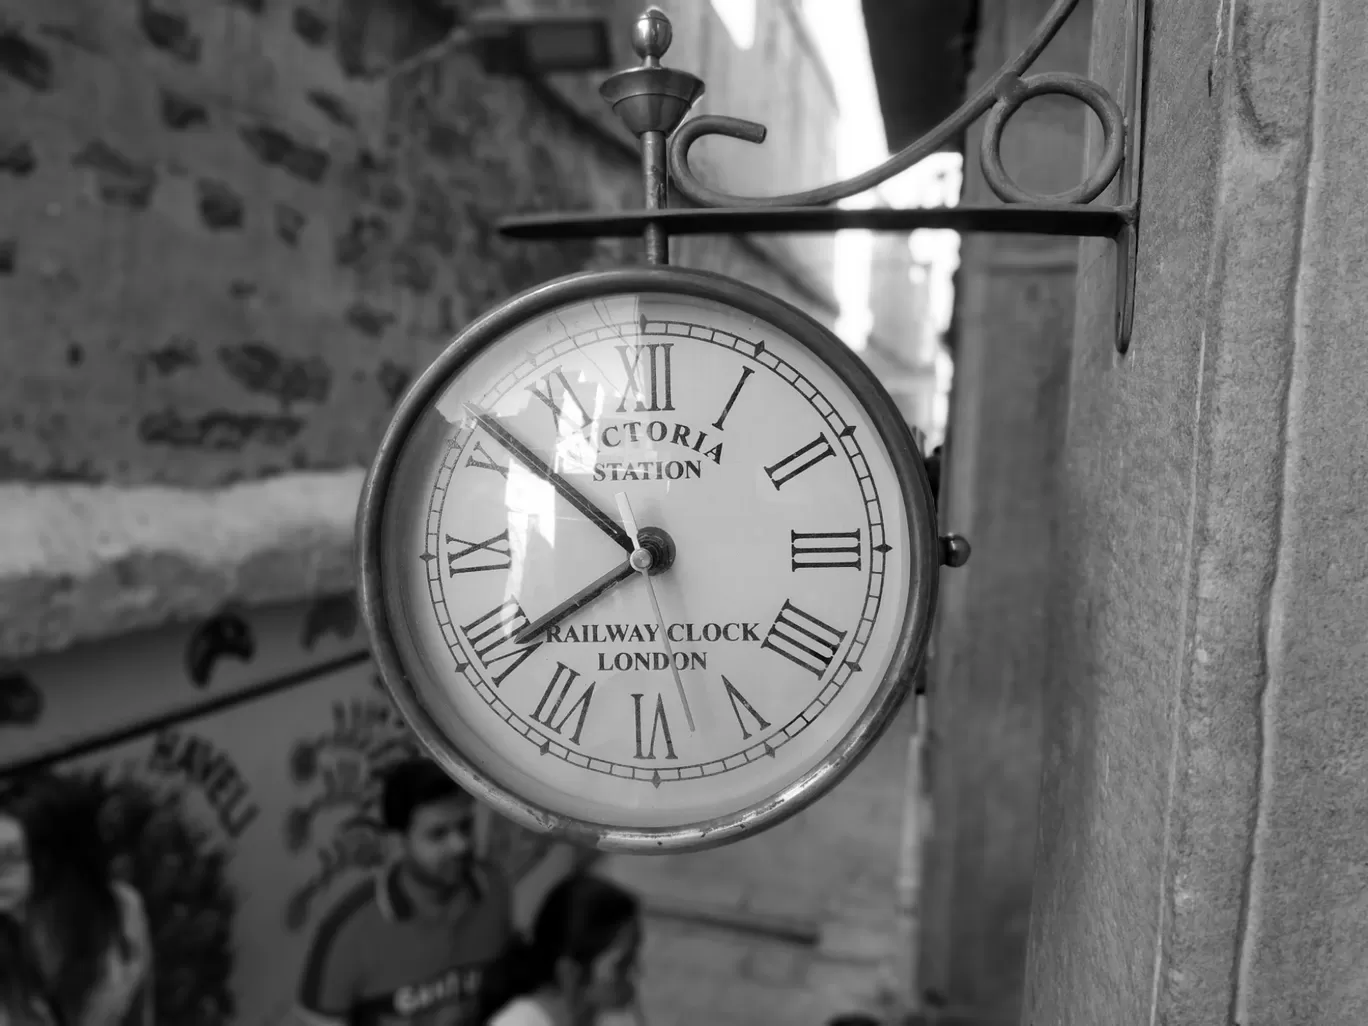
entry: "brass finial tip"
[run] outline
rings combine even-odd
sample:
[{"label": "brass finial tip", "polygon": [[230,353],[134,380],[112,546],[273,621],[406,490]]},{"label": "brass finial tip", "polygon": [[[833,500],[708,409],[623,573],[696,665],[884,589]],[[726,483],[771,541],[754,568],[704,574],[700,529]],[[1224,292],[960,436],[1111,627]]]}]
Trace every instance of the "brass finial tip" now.
[{"label": "brass finial tip", "polygon": [[666,14],[657,7],[650,7],[638,18],[633,27],[632,40],[633,49],[639,57],[648,62],[658,62],[665,54],[672,42],[672,25]]}]

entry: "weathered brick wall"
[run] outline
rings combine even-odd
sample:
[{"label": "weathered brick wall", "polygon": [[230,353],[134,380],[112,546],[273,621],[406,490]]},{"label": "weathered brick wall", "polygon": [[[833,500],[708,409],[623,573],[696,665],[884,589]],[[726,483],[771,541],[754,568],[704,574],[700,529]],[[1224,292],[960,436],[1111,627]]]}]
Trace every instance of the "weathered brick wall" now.
[{"label": "weathered brick wall", "polygon": [[[641,199],[636,148],[597,96],[598,75],[535,81],[490,79],[460,52],[390,81],[365,74],[435,45],[477,0],[151,0],[113,5],[86,0],[12,0],[0,25],[0,355],[0,509],[0,656],[16,657],[209,613],[225,602],[291,601],[350,583],[352,510],[363,469],[403,387],[472,316],[525,287],[557,275],[634,259],[639,242],[512,243],[494,233],[499,216],[517,211],[639,206]],[[768,289],[833,322],[829,264],[798,259],[779,240],[679,239],[675,262],[719,270]],[[597,0],[612,22],[619,65],[635,63],[627,43],[635,4]],[[780,67],[767,84],[775,105],[797,100]],[[820,97],[808,110],[819,122],[834,112]],[[531,1],[508,0],[514,14]]]},{"label": "weathered brick wall", "polygon": [[[0,342],[7,373],[0,380],[0,481],[154,483],[202,487],[293,471],[365,464],[403,386],[470,317],[518,290],[552,276],[623,260],[633,243],[526,244],[503,241],[493,231],[498,216],[518,210],[639,205],[638,172],[630,154],[589,132],[535,86],[487,78],[461,54],[388,83],[360,77],[355,67],[434,42],[446,27],[420,0],[146,0],[140,5],[77,0],[13,0],[0,41],[0,301],[7,316]],[[689,262],[719,267],[816,308],[821,288],[803,290],[804,276],[730,240],[691,241]]]}]

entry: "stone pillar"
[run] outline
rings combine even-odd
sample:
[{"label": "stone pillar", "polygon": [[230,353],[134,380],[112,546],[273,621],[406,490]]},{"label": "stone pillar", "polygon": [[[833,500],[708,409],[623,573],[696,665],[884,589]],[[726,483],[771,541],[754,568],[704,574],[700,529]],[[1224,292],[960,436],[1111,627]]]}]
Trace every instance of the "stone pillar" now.
[{"label": "stone pillar", "polygon": [[[943,529],[966,535],[974,547],[969,566],[945,573],[931,671],[929,768],[934,820],[927,852],[919,986],[932,1004],[946,1003],[989,1022],[1015,1023],[1022,993],[1036,820],[1043,693],[1049,674],[1045,596],[1056,553],[1054,479],[1064,440],[1078,245],[1071,239],[971,235],[964,238],[956,311],[955,374],[942,495]],[[1010,123],[1004,142],[1005,165],[1023,187],[1049,193],[1072,187],[1082,176],[1084,114],[1080,104],[1050,96],[1029,102]],[[1049,5],[1048,0],[983,4],[973,89],[1016,54]],[[1083,3],[1038,63],[1035,70],[1083,70],[1087,64],[1091,5]],[[978,170],[979,131],[973,131],[966,145],[964,203],[997,202]]]},{"label": "stone pillar", "polygon": [[[1111,350],[1111,265],[1105,242],[1085,245],[1061,500],[1065,548],[1053,608],[1057,628],[1050,684],[1025,1024],[1075,1026],[1118,1023],[1346,1026],[1368,1022],[1368,643],[1368,402],[1367,290],[1368,177],[1362,173],[1368,112],[1368,26],[1360,0],[1155,0],[1152,13],[1136,330],[1130,353],[1122,359]],[[1121,58],[1124,0],[1099,0],[1093,60],[1105,82]]]}]

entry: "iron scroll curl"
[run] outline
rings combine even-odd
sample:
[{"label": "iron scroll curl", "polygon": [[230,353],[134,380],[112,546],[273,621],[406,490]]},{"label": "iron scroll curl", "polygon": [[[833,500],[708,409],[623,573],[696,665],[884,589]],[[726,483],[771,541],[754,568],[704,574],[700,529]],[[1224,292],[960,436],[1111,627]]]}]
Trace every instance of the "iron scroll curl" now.
[{"label": "iron scroll curl", "polygon": [[[689,164],[693,145],[707,136],[721,136],[755,144],[764,143],[768,130],[757,122],[714,114],[685,117],[704,89],[701,78],[660,64],[673,36],[667,16],[651,7],[634,23],[633,47],[643,64],[611,76],[599,90],[641,144],[646,202],[641,210],[518,215],[500,220],[500,233],[522,239],[644,238],[646,263],[669,263],[669,235],[831,232],[854,229],[897,233],[932,227],[970,233],[1032,234],[1110,239],[1115,245],[1115,351],[1128,352],[1134,316],[1139,231],[1148,0],[1122,0],[1128,22],[1119,100],[1088,76],[1063,72],[1027,73],[1080,4],[1078,0],[1054,0],[1017,55],[1001,67],[940,124],[875,167],[837,182],[783,195],[747,196],[724,191],[705,183]],[[1022,188],[1005,169],[1001,149],[1005,127],[1028,100],[1045,95],[1063,96],[1088,106],[1098,118],[1102,139],[1093,166],[1075,187],[1049,196]],[[978,158],[984,179],[1000,203],[898,208],[877,204],[859,208],[838,206],[836,202],[868,191],[960,140],[965,130],[985,116]],[[668,195],[671,185],[688,203],[672,207]],[[1113,200],[1098,199],[1115,184]]]},{"label": "iron scroll curl", "polygon": [[[1023,77],[1073,12],[1080,0],[1056,0],[1017,56],[1006,64],[937,126],[877,166],[849,178],[807,190],[772,196],[743,196],[712,188],[703,182],[688,163],[692,146],[707,136],[723,136],[758,145],[766,139],[767,128],[753,121],[720,115],[699,115],[684,121],[671,136],[668,155],[669,172],[677,191],[698,206],[715,208],[823,206],[863,193],[932,156],[987,113],[980,155],[984,177],[995,194],[1006,203],[1085,204],[1097,198],[1117,176],[1125,156],[1126,120],[1121,108],[1106,89],[1079,74],[1052,72]],[[1077,187],[1058,194],[1043,195],[1020,188],[1009,176],[1002,164],[1001,141],[1006,125],[1028,99],[1049,94],[1062,95],[1086,104],[1099,117],[1104,137],[1101,156],[1089,175]]]}]

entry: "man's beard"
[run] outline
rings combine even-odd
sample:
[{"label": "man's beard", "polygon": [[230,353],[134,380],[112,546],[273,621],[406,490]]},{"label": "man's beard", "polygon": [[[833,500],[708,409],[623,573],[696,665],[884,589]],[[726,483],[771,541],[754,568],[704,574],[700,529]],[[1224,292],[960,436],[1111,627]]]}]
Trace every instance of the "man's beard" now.
[{"label": "man's beard", "polygon": [[442,862],[435,872],[410,860],[408,867],[416,882],[424,888],[440,895],[447,895],[463,887],[469,881],[471,860],[470,856],[461,856]]}]

